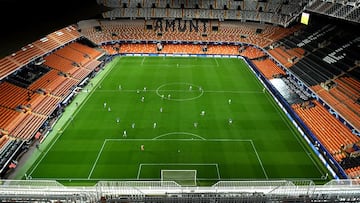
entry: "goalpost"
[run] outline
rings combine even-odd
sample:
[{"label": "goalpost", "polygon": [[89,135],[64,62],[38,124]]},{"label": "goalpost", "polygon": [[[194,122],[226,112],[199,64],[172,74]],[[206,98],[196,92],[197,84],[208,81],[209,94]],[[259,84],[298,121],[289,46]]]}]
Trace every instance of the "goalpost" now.
[{"label": "goalpost", "polygon": [[196,186],[196,180],[197,170],[161,170],[161,181],[173,181],[183,186]]}]

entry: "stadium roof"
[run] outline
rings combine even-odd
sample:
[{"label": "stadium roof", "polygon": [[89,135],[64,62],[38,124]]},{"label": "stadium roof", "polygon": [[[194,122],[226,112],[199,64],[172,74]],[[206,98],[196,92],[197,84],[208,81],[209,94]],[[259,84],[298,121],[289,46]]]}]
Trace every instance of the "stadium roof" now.
[{"label": "stadium roof", "polygon": [[53,32],[84,19],[93,18],[101,12],[101,6],[98,5],[95,0],[64,0],[53,2],[42,0],[36,0],[32,1],[24,0],[2,0],[0,3],[0,14],[2,30],[0,41],[0,56],[1,58],[19,50],[23,46],[35,41]]}]

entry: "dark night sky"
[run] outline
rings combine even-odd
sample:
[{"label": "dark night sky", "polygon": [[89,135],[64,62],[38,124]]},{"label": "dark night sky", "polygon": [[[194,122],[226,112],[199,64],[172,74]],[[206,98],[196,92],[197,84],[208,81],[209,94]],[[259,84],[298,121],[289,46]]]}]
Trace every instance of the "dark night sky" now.
[{"label": "dark night sky", "polygon": [[74,24],[81,20],[89,19],[99,17],[104,8],[96,3],[96,0],[61,0],[57,1],[49,0],[0,0],[0,7],[1,27],[0,31],[1,35],[0,40],[0,58],[9,55],[13,52],[21,49],[21,47],[37,40],[50,33],[67,26],[67,25]]},{"label": "dark night sky", "polygon": [[[82,20],[101,17],[101,13],[107,9],[102,6],[97,4],[96,0],[0,0],[0,50],[0,58],[1,58],[21,49],[22,46],[24,46],[41,38],[52,32]],[[344,26],[352,28],[354,26]]]}]

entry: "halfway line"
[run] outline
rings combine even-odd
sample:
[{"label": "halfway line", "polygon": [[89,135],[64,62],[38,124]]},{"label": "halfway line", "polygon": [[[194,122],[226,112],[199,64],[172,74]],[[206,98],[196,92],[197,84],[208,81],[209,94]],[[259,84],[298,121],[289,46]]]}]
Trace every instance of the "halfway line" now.
[{"label": "halfway line", "polygon": [[[248,91],[238,90],[240,91],[234,90],[203,90],[204,93],[226,93],[243,94],[263,94],[263,92],[261,91]],[[101,90],[97,89],[96,92],[124,92],[129,93],[127,92],[132,92],[136,93],[138,91],[136,90],[125,90],[127,89],[118,90],[112,89],[114,90]],[[175,92],[187,92],[192,93],[198,91],[196,90],[162,90],[160,91]],[[147,90],[145,91],[151,92],[155,92],[158,90],[153,90],[149,89],[151,90]],[[141,92],[143,92],[143,90],[139,89],[137,89]]]}]

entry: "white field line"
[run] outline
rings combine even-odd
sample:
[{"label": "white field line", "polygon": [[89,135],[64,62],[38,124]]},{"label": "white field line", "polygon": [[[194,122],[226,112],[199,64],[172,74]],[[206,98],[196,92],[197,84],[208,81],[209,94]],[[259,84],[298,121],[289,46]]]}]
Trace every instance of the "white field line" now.
[{"label": "white field line", "polygon": [[[162,136],[159,136],[152,139],[105,139],[95,161],[94,162],[91,170],[88,176],[87,180],[92,180],[91,176],[95,168],[104,148],[105,144],[109,141],[123,141],[121,142],[128,141],[152,141],[156,140],[157,142],[160,141],[191,141],[212,142],[233,142],[231,141],[240,142],[250,142],[260,164],[266,179],[268,179],[268,177],[261,160],[254,145],[252,140],[250,139],[206,139],[199,136],[200,139],[158,139],[162,137]],[[221,178],[219,167],[217,163],[141,163],[138,168],[137,177],[136,179],[139,179],[142,167],[142,166],[149,165],[206,165],[214,165],[216,168],[217,175],[219,181]],[[171,135],[168,133],[163,136]],[[173,132],[176,133],[178,132]]]},{"label": "white field line", "polygon": [[299,144],[300,144],[304,151],[307,155],[309,158],[313,163],[319,172],[320,174],[325,175],[313,158],[311,157],[309,153],[299,139],[299,138],[294,132],[294,131],[290,125],[285,119],[283,115],[277,107],[274,100],[270,100],[269,96],[271,96],[267,94],[267,98],[269,101],[273,106],[276,110],[279,115],[283,121],[288,127],[291,132],[291,133],[295,138]]},{"label": "white field line", "polygon": [[169,166],[180,166],[184,165],[193,166],[215,166],[217,173],[218,178],[220,181],[220,176],[218,164],[216,163],[140,163],[138,168],[137,179],[141,179],[140,178],[141,171],[143,166],[162,166],[160,165]]},{"label": "white field line", "polygon": [[[47,154],[60,137],[61,137],[62,133],[56,137],[55,141],[52,142],[50,146],[51,147],[48,147],[46,151],[41,158],[36,164],[34,168],[28,173],[31,177],[31,175],[36,169],[43,159]],[[96,90],[98,85],[96,85],[92,90],[86,97],[80,105],[71,116],[75,117],[80,110],[81,110],[84,105],[95,91]],[[101,80],[99,80],[97,84],[100,84],[103,80],[103,79],[107,77],[107,76],[115,66],[116,65],[112,65],[112,66],[108,68],[111,68],[103,77]],[[62,130],[63,131],[72,123],[68,121],[67,121],[63,127]]]},{"label": "white field line", "polygon": [[268,178],[268,176],[261,160],[256,149],[254,144],[252,140],[250,142],[254,151],[259,162],[263,172],[266,178],[267,180]]},{"label": "white field line", "polygon": [[217,67],[219,67],[219,64],[216,57],[215,59],[214,57]]},{"label": "white field line", "polygon": [[89,180],[95,168],[100,157],[104,147],[107,141],[106,139],[105,139],[99,152],[98,153],[97,157],[93,164],[92,168],[88,176],[88,178]]},{"label": "white field line", "polygon": [[[205,93],[224,93],[243,94],[263,94],[263,92],[261,91],[252,91],[234,90],[201,90]],[[119,91],[118,89],[114,89],[112,90],[97,90],[98,94],[100,92],[106,93],[107,92],[127,92],[125,93],[131,92],[135,93],[139,90],[131,89],[123,89]],[[154,90],[150,89],[145,91],[152,92],[160,91],[173,92],[177,92],[190,93],[194,93],[198,91],[196,90],[191,90],[193,91],[185,90],[176,90],[172,89],[166,90]]]},{"label": "white field line", "polygon": [[140,65],[143,66],[144,62],[146,58],[147,57],[143,57],[143,58]]}]

